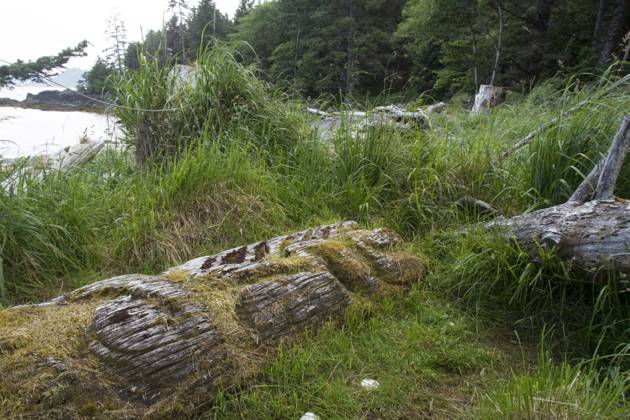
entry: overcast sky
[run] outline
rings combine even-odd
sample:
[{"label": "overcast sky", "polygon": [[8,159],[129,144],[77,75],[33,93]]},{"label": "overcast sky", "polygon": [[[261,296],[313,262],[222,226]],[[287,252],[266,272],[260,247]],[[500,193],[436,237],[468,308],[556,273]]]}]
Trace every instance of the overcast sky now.
[{"label": "overcast sky", "polygon": [[[117,13],[126,25],[129,41],[138,41],[149,29],[159,29],[167,18],[166,12],[168,0],[58,0],[54,1],[44,0],[2,0],[0,20],[0,59],[13,62],[17,59],[30,60],[46,55],[52,55],[69,46],[74,46],[86,38],[93,45],[88,49],[89,57],[73,59],[67,67],[79,67],[87,70],[107,45],[105,34],[108,17]],[[214,0],[219,10],[232,16],[240,0]],[[190,0],[189,4],[196,5],[198,0]]]}]

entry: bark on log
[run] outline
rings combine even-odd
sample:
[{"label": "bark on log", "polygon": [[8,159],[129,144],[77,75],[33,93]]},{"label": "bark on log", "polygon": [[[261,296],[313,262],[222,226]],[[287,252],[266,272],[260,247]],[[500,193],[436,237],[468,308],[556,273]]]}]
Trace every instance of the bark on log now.
[{"label": "bark on log", "polygon": [[[352,303],[408,285],[422,276],[424,267],[418,258],[395,249],[402,240],[389,230],[359,230],[354,222],[345,222],[292,234],[225,251],[213,256],[197,258],[157,276],[125,275],[94,283],[43,304],[17,307],[0,312],[0,417],[71,418],[176,418],[187,415],[199,404],[209,404],[218,389],[245,382],[260,371],[260,366],[269,361],[280,343],[295,339],[304,329],[315,329],[329,320],[342,321],[344,313]],[[366,298],[353,299],[358,294]]]},{"label": "bark on log", "polygon": [[554,250],[557,256],[570,263],[570,267],[593,274],[610,270],[626,274],[630,273],[630,202],[614,198],[613,191],[627,150],[630,146],[630,114],[623,121],[616,135],[605,159],[596,165],[569,200],[564,204],[507,219],[499,219],[487,225],[487,229],[499,229],[501,233],[515,239],[534,261],[539,261],[541,247],[548,250]]}]

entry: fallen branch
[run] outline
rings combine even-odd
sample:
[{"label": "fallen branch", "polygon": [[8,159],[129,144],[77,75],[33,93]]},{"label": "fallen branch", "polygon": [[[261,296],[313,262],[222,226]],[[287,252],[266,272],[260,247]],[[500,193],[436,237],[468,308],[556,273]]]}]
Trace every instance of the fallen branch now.
[{"label": "fallen branch", "polygon": [[538,260],[540,246],[555,251],[558,256],[576,268],[594,273],[604,270],[612,270],[624,273],[630,273],[630,202],[622,200],[615,199],[613,193],[625,156],[630,145],[630,115],[626,115],[605,158],[595,166],[566,203],[508,219],[497,220],[487,225],[486,228],[501,228],[510,237],[514,237],[533,260]]},{"label": "fallen branch", "polygon": [[[519,141],[511,148],[503,153],[502,156],[504,158],[514,153],[531,142],[539,135],[551,128],[557,125],[560,121],[560,117],[555,117],[550,121],[531,132],[525,137]],[[630,81],[630,73],[609,86],[605,89],[590,96],[571,108],[565,113],[570,114],[582,108],[586,105],[594,100],[601,98],[605,96],[622,85]]]}]

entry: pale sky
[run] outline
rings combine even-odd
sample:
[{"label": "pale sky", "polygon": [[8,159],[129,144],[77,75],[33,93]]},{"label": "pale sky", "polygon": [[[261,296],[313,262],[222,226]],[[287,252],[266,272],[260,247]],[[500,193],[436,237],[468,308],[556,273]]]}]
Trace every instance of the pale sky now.
[{"label": "pale sky", "polygon": [[[141,41],[142,35],[152,29],[159,29],[168,17],[166,10],[169,0],[1,0],[0,29],[0,59],[12,62],[17,59],[30,60],[46,55],[54,55],[64,48],[76,45],[85,38],[93,45],[88,50],[88,57],[73,60],[66,66],[89,69],[96,58],[108,44],[104,34],[107,28],[107,19],[117,13],[126,26],[129,41]],[[239,0],[215,0],[218,9],[232,16],[238,6]],[[189,0],[189,4],[196,5],[199,0]]]}]

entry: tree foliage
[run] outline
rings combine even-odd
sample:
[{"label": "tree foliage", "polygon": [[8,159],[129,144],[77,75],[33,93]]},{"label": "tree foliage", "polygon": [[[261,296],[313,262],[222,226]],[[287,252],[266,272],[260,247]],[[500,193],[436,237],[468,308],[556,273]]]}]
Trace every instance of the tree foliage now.
[{"label": "tree foliage", "polygon": [[71,58],[86,55],[85,50],[88,44],[87,41],[83,41],[75,47],[65,49],[55,56],[47,56],[41,57],[34,61],[30,61],[26,62],[19,60],[14,63],[0,66],[0,87],[12,86],[17,81],[43,81],[44,77],[51,76],[50,72],[65,65]]},{"label": "tree foliage", "polygon": [[200,0],[184,14],[187,4],[184,0],[170,0],[171,9],[176,12],[162,30],[149,32],[143,42],[130,44],[125,55],[125,65],[131,69],[137,68],[138,54],[166,62],[193,63],[197,58],[198,52],[217,41],[229,41],[245,63],[256,63],[268,79],[281,86],[308,96],[327,94],[348,96],[378,93],[389,89],[410,92],[430,91],[433,97],[450,96],[463,91],[472,94],[480,84],[495,84],[526,91],[545,78],[605,66],[629,53],[630,3],[626,0],[312,0],[273,0],[257,4],[251,0],[241,0],[233,21],[218,10],[213,0]]},{"label": "tree foliage", "polygon": [[112,77],[115,73],[115,69],[99,56],[96,62],[90,70],[83,74],[83,80],[79,85],[79,91],[92,95],[104,95],[113,91],[112,84]]},{"label": "tree foliage", "polygon": [[307,0],[279,0],[255,7],[240,21],[231,40],[251,45],[256,53],[264,70],[268,71],[274,79],[287,80],[291,86],[308,95],[316,95],[324,92],[350,94],[357,88],[364,90],[384,90],[392,80],[396,80],[401,66],[399,53],[394,44],[393,32],[401,18],[403,1],[369,0],[342,0],[331,2]]},{"label": "tree foliage", "polygon": [[[561,73],[571,74],[578,70],[595,66],[598,62],[604,64],[610,61],[623,36],[630,28],[628,21],[623,24],[619,24],[620,6],[625,1],[603,2],[587,0],[408,0],[403,13],[404,17],[398,28],[397,36],[414,68],[414,73],[423,89],[434,89],[439,92],[452,93],[462,89],[474,91],[474,70],[479,70],[479,83],[489,83],[491,77],[498,40],[499,23],[497,7],[504,17],[504,26],[500,62],[495,83],[522,89],[527,89],[540,80]],[[611,37],[614,48],[607,52],[601,50]],[[598,5],[603,6],[598,18]],[[600,29],[593,31],[598,21]]]}]

